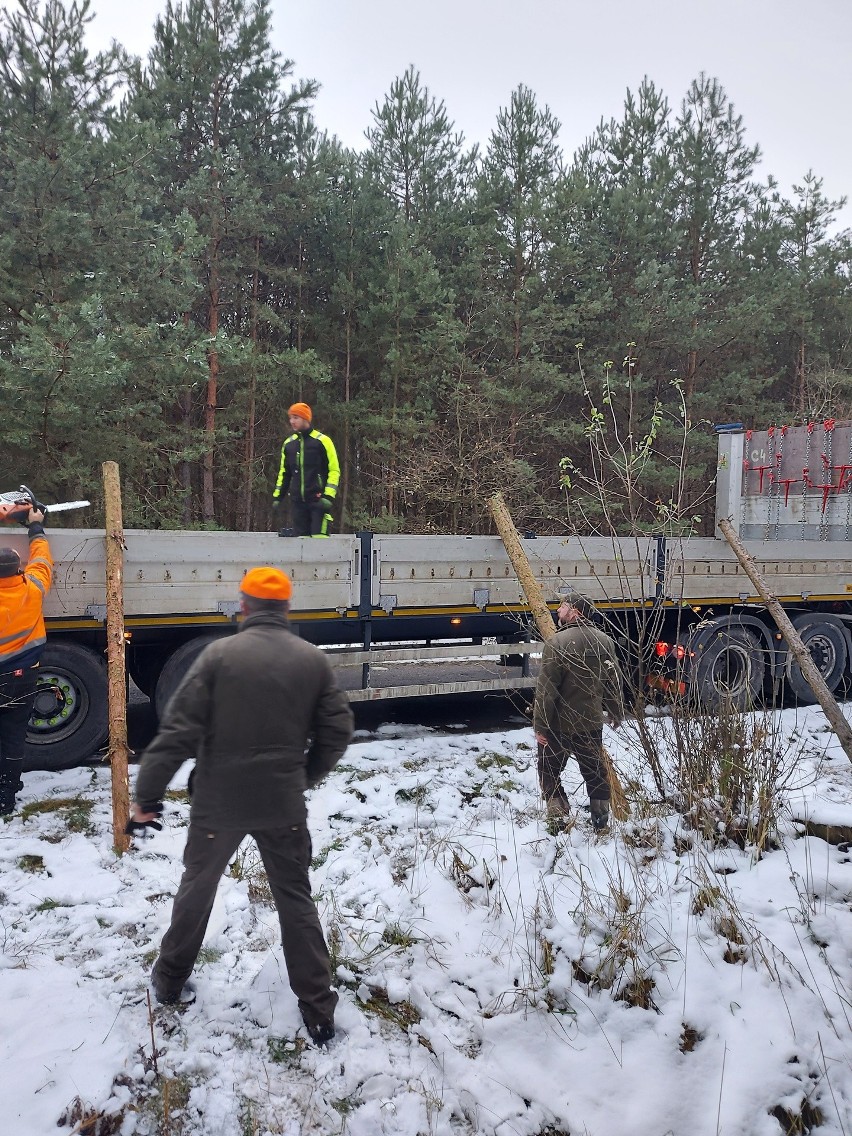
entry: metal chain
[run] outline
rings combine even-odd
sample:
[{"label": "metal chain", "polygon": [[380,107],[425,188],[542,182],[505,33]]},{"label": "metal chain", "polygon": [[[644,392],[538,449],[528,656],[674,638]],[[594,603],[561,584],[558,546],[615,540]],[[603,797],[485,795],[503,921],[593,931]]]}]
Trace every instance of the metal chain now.
[{"label": "metal chain", "polygon": [[772,478],[771,493],[774,494],[776,519],[775,520],[773,539],[778,540],[780,533],[781,509],[781,480],[783,456],[783,445],[786,426],[781,426],[779,433],[775,463],[770,473]]},{"label": "metal chain", "polygon": [[[824,476],[826,484],[833,483],[833,459],[832,450],[833,422],[823,424],[825,445],[825,453],[827,464]],[[830,501],[830,494],[824,498],[826,506],[821,515],[820,540],[827,540],[829,535],[828,513]]]},{"label": "metal chain", "polygon": [[810,455],[811,435],[813,427],[813,423],[807,423],[806,428],[806,439],[805,462],[803,469],[802,484],[802,512],[801,523],[803,527],[803,539],[804,537],[804,529],[806,524],[807,502],[807,479],[810,475]]}]

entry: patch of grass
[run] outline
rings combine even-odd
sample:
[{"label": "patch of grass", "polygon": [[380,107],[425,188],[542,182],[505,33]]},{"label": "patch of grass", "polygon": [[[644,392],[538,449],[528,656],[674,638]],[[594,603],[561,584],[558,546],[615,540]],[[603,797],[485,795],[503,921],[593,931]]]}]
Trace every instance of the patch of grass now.
[{"label": "patch of grass", "polygon": [[476,765],[481,771],[486,771],[493,767],[500,769],[504,769],[515,766],[514,760],[510,757],[504,754],[496,752],[488,752],[476,758]]},{"label": "patch of grass", "polygon": [[54,910],[64,905],[55,900],[50,898],[46,898],[33,910],[38,913]]},{"label": "patch of grass", "polygon": [[240,1132],[240,1136],[256,1136],[259,1132],[259,1122],[255,1113],[256,1103],[248,1098],[240,1096],[240,1111],[239,1116]]},{"label": "patch of grass", "polygon": [[345,843],[342,837],[338,837],[329,844],[324,846],[316,856],[312,859],[311,868],[314,869],[321,867],[326,861],[332,851],[340,851],[344,848]]},{"label": "patch of grass", "polygon": [[214,963],[220,959],[225,952],[215,948],[202,946],[199,952],[197,959],[198,963],[202,965]]},{"label": "patch of grass", "polygon": [[356,1108],[356,1104],[351,1097],[347,1097],[331,1101],[331,1106],[339,1113],[341,1117],[347,1117]]},{"label": "patch of grass", "polygon": [[57,1125],[62,1127],[73,1126],[73,1132],[82,1136],[116,1136],[122,1129],[125,1113],[123,1109],[110,1115],[102,1114],[94,1107],[84,1104],[80,1097],[76,1097],[66,1108],[57,1121]]},{"label": "patch of grass", "polygon": [[414,786],[410,789],[404,788],[397,790],[395,794],[395,799],[404,802],[409,802],[421,805],[427,801],[429,794],[429,789],[427,785],[422,784]]},{"label": "patch of grass", "polygon": [[804,1136],[823,1125],[824,1118],[820,1109],[804,1098],[798,1111],[794,1112],[780,1105],[770,1111],[770,1115],[777,1119],[781,1127],[781,1132],[786,1136]]},{"label": "patch of grass", "polygon": [[680,1037],[679,1046],[680,1051],[684,1053],[693,1052],[697,1046],[705,1036],[695,1029],[683,1023],[682,1033]]},{"label": "patch of grass", "polygon": [[173,1136],[183,1136],[191,1131],[193,1123],[186,1111],[193,1085],[188,1076],[182,1075],[174,1077],[164,1077],[154,1084],[154,1091],[144,1104],[143,1110],[153,1117],[157,1126],[156,1131]]},{"label": "patch of grass", "polygon": [[296,1066],[300,1063],[302,1054],[307,1045],[306,1039],[299,1036],[293,1039],[276,1037],[267,1037],[267,1043],[269,1058],[273,1063],[291,1066]]},{"label": "patch of grass", "polygon": [[616,996],[614,1001],[620,1001],[634,1007],[660,1012],[652,997],[655,986],[654,980],[647,975],[637,975],[623,986]]},{"label": "patch of grass", "polygon": [[46,871],[44,860],[42,856],[35,854],[24,854],[17,862],[17,867],[24,871],[32,873],[38,873]]},{"label": "patch of grass", "polygon": [[380,989],[373,989],[368,1000],[362,1001],[365,1011],[383,1019],[407,1031],[413,1025],[419,1024],[421,1017],[414,1005],[407,999],[391,1003],[385,991]]},{"label": "patch of grass", "polygon": [[410,929],[403,928],[401,924],[396,922],[385,925],[382,935],[382,941],[391,945],[406,948],[410,947],[419,941],[418,937],[413,934]]},{"label": "patch of grass", "polygon": [[28,803],[21,810],[21,819],[26,821],[35,815],[53,813],[60,814],[69,832],[90,834],[94,832],[90,814],[94,806],[94,802],[79,796],[67,798],[51,798]]},{"label": "patch of grass", "polygon": [[707,909],[718,907],[721,897],[721,890],[712,886],[702,886],[696,893],[692,905],[692,915],[699,916],[704,913]]},{"label": "patch of grass", "polygon": [[189,803],[191,799],[187,789],[178,789],[174,790],[167,790],[165,794],[165,800],[185,803]]}]

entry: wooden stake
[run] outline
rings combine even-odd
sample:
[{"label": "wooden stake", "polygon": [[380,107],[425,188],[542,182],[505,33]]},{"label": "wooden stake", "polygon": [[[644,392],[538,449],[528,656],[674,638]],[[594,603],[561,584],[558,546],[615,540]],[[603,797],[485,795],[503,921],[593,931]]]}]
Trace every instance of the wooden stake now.
[{"label": "wooden stake", "polygon": [[130,837],[125,834],[130,808],[126,709],[126,674],[123,591],[123,553],[125,546],[123,530],[121,492],[118,465],[114,462],[105,462],[102,467],[105,496],[106,558],[106,611],[108,690],[109,757],[111,772],[114,849],[120,855],[130,847]]},{"label": "wooden stake", "polygon": [[[498,492],[489,499],[489,506],[498,531],[530,607],[542,640],[546,641],[557,633],[540,585],[534,574],[502,494]],[[617,820],[626,820],[629,816],[629,805],[611,756],[606,748],[602,746],[602,756],[610,788],[612,813]]]},{"label": "wooden stake", "polygon": [[850,761],[852,761],[852,730],[798,633],[781,605],[772,593],[753,559],[741,541],[730,520],[722,518],[719,522],[719,526],[745,572],[762,598],[801,669],[803,676],[812,690]]}]

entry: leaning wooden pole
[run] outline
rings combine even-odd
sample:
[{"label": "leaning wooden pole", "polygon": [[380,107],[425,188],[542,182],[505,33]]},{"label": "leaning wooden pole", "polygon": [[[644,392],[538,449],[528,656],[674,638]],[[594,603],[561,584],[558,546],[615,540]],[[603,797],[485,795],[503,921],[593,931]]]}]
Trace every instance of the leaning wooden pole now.
[{"label": "leaning wooden pole", "polygon": [[540,585],[533,573],[510,513],[502,494],[498,492],[490,498],[489,504],[497,529],[528,602],[543,642],[556,633],[552,616],[546,602]]},{"label": "leaning wooden pole", "polygon": [[130,847],[130,839],[125,833],[130,808],[128,760],[126,678],[123,587],[123,552],[125,548],[118,463],[106,461],[102,466],[105,497],[106,583],[106,611],[108,690],[109,757],[111,772],[114,849],[119,855]]},{"label": "leaning wooden pole", "polygon": [[[489,507],[497,529],[525,595],[543,642],[549,640],[556,632],[552,616],[545,600],[542,589],[532,570],[527,556],[502,494],[498,492],[489,499]],[[629,806],[611,756],[604,747],[603,756],[610,788],[612,812],[616,819],[625,820],[629,815]]]},{"label": "leaning wooden pole", "polygon": [[801,638],[780,603],[770,591],[762,574],[736,532],[730,520],[721,518],[719,526],[745,572],[764,601],[797,662],[804,676],[837,736],[848,758],[852,762],[852,729],[826,684]]}]

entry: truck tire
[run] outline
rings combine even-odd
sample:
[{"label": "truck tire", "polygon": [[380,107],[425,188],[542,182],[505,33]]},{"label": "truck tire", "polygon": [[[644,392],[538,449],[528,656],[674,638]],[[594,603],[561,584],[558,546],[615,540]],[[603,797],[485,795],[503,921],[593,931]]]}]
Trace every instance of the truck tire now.
[{"label": "truck tire", "polygon": [[158,721],[162,721],[171,699],[196,659],[207,646],[222,637],[214,635],[201,635],[185,642],[170,655],[163,666],[156,683],[153,702]]},{"label": "truck tire", "polygon": [[[825,616],[807,614],[796,617],[793,622],[830,692],[834,692],[840,685],[847,668],[848,656],[847,640],[841,623]],[[792,653],[788,651],[785,661],[784,674],[786,692],[795,703],[802,704],[814,704],[817,700]]]},{"label": "truck tire", "polygon": [[93,650],[74,644],[60,642],[47,644],[42,655],[38,675],[38,683],[28,730],[23,769],[28,770],[59,770],[73,767],[94,758],[105,743],[108,735],[107,672],[105,659]]},{"label": "truck tire", "polygon": [[156,685],[157,679],[168,656],[167,651],[160,646],[136,648],[131,655],[128,664],[131,679],[140,691],[148,698],[152,700]]},{"label": "truck tire", "polygon": [[755,635],[746,628],[729,625],[719,628],[697,655],[691,674],[691,687],[694,699],[705,709],[715,711],[727,704],[738,710],[746,710],[752,708],[762,692],[765,674],[764,653]]}]

